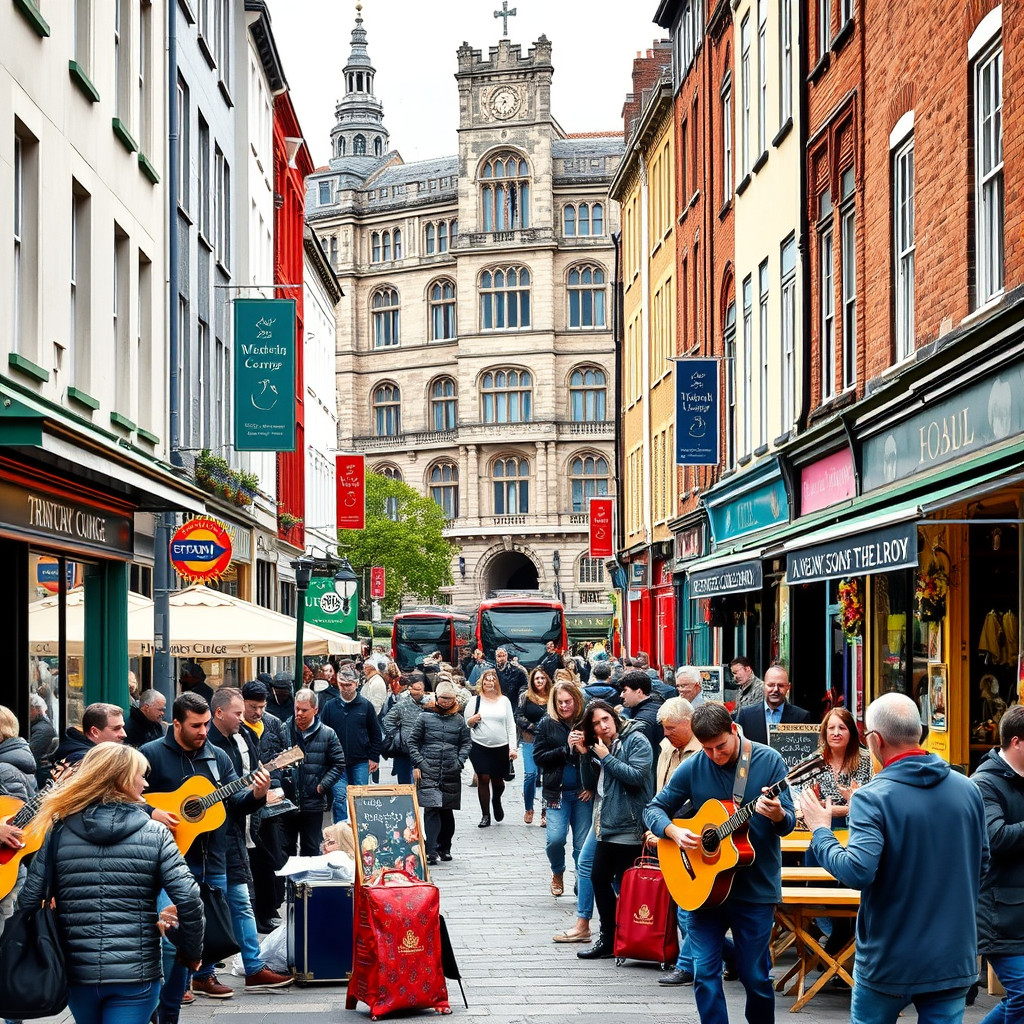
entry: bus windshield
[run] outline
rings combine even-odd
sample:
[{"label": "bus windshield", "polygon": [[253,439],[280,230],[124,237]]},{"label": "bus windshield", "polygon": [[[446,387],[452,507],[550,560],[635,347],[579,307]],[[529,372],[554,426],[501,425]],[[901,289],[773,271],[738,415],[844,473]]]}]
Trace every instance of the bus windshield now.
[{"label": "bus windshield", "polygon": [[563,614],[560,607],[514,606],[502,606],[491,608],[480,608],[480,641],[486,658],[493,662],[496,649],[502,647],[506,649],[510,658],[516,658],[521,665],[527,668],[533,668],[544,655],[547,642],[551,641],[561,647],[563,632]]},{"label": "bus windshield", "polygon": [[401,671],[410,671],[421,665],[425,657],[431,655],[436,651],[440,651],[446,660],[450,658],[453,645],[452,624],[451,617],[439,616],[437,617],[395,618],[393,625],[393,649],[397,665]]}]

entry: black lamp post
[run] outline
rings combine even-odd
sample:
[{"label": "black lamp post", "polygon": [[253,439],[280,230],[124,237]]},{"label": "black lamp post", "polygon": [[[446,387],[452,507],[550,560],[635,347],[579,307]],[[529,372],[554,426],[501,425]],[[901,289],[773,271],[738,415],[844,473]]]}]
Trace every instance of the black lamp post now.
[{"label": "black lamp post", "polygon": [[296,639],[295,672],[293,683],[293,688],[297,691],[303,684],[303,641],[305,598],[315,564],[311,559],[303,557],[291,562],[291,566],[295,571],[296,597],[297,602],[296,613]]},{"label": "black lamp post", "polygon": [[358,578],[354,572],[347,558],[341,557],[340,565],[333,578],[334,591],[343,602],[343,612],[347,616],[349,612],[351,600],[356,595],[358,586]]}]

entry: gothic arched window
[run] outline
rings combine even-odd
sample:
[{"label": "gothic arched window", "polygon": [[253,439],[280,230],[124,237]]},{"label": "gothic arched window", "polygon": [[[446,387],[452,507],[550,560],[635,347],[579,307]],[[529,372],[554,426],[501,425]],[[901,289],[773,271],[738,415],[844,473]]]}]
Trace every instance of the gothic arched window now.
[{"label": "gothic arched window", "polygon": [[481,167],[480,176],[483,226],[485,231],[502,231],[529,227],[530,182],[528,165],[525,159],[517,154],[506,151],[493,156]]},{"label": "gothic arched window", "polygon": [[357,134],[354,138],[353,143],[353,154],[358,156],[361,155],[366,155],[366,140],[365,136],[361,134]]}]

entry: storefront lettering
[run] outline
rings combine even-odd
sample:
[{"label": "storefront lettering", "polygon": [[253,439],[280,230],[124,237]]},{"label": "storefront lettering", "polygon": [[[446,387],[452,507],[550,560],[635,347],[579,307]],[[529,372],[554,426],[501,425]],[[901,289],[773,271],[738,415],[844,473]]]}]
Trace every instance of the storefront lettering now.
[{"label": "storefront lettering", "polygon": [[27,497],[30,526],[88,541],[106,542],[106,522],[104,518],[58,502],[28,494]]},{"label": "storefront lettering", "polygon": [[787,559],[786,579],[790,583],[808,582],[888,571],[916,564],[916,528],[913,523],[884,531],[875,531],[837,543],[790,553]]},{"label": "storefront lettering", "polygon": [[966,406],[960,411],[936,421],[932,421],[919,427],[920,443],[920,463],[925,464],[975,443],[974,429],[969,420],[969,410]]},{"label": "storefront lettering", "polygon": [[746,563],[737,566],[703,574],[693,573],[690,577],[690,599],[696,599],[713,596],[720,594],[737,593],[760,589],[763,579],[760,563]]}]

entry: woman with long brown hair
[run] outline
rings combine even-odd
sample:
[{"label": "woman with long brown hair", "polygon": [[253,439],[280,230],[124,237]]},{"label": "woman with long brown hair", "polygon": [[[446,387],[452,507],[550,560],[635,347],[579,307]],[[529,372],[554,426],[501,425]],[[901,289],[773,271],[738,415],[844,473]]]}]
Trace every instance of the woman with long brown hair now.
[{"label": "woman with long brown hair", "polygon": [[[196,970],[202,957],[203,913],[199,888],[167,828],[151,819],[142,803],[149,763],[139,751],[127,745],[105,742],[88,751],[75,775],[45,796],[33,822],[53,823],[39,854],[34,859],[18,901],[21,907],[36,905],[49,896],[55,899],[69,983],[69,1005],[77,1024],[146,1024],[157,1005],[162,973],[160,937],[163,925],[177,924],[178,961]],[[157,897],[164,889],[176,909],[158,916]],[[47,894],[47,861],[53,857],[53,890]]]},{"label": "woman with long brown hair", "polygon": [[494,819],[499,822],[505,818],[501,800],[505,787],[505,777],[509,769],[509,762],[517,757],[515,723],[511,703],[501,692],[499,679],[495,669],[487,668],[478,679],[479,694],[467,704],[464,710],[466,723],[470,730],[472,745],[470,757],[477,777],[478,796],[482,815],[478,828],[490,827],[491,821],[491,805],[493,800]]},{"label": "woman with long brown hair", "polygon": [[[527,686],[520,695],[515,719],[520,735],[520,746],[523,762],[524,823],[529,824],[533,823],[537,776],[537,768],[533,757],[535,735],[540,723],[547,713],[552,680],[540,666],[534,668],[530,674]],[[546,818],[542,808],[542,826],[546,825]]]},{"label": "woman with long brown hair", "polygon": [[848,814],[850,797],[857,787],[868,782],[872,775],[871,756],[867,749],[861,746],[856,721],[846,708],[834,708],[826,716],[820,727],[819,734],[820,745],[818,751],[830,769],[819,776],[815,786],[815,793],[823,805],[828,798],[832,801],[833,827],[845,827]]}]

